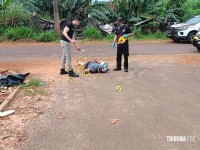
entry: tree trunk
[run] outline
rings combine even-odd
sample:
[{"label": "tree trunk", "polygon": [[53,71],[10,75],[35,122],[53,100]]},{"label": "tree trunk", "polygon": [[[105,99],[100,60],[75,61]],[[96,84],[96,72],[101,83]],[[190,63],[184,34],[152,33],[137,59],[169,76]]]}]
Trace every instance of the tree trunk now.
[{"label": "tree trunk", "polygon": [[57,39],[60,35],[60,29],[59,16],[58,1],[59,0],[53,0],[54,15],[54,28],[56,33]]}]

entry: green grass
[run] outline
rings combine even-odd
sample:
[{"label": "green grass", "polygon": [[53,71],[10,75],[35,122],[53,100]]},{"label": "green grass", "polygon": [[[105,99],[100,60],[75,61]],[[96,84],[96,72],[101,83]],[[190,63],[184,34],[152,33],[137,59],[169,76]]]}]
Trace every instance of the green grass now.
[{"label": "green grass", "polygon": [[142,34],[138,37],[139,36],[133,37],[137,40],[143,40],[141,41],[150,40],[167,40],[168,38],[167,39],[166,34],[158,31],[154,33],[149,33],[145,35],[143,34]]},{"label": "green grass", "polygon": [[134,39],[137,40],[144,40],[142,41],[147,40],[167,40],[168,38],[167,39],[166,34],[165,32],[160,32],[162,31],[158,30],[157,31],[153,33],[149,31],[149,32],[145,34],[145,32],[144,34],[141,28],[134,28],[133,31],[134,35]]},{"label": "green grass", "polygon": [[[17,28],[6,28],[2,26],[0,26],[0,42],[7,41],[18,41],[18,40],[26,42],[36,41],[39,42],[54,42],[59,43],[59,40],[56,38],[55,33],[54,31],[46,31],[46,32],[36,29],[22,26]],[[80,40],[83,42],[83,43],[93,41],[112,42],[113,42],[114,36],[114,34],[109,34],[105,36],[102,36],[100,32],[97,28],[91,27],[87,28],[86,28],[84,32],[84,38]],[[158,30],[158,31],[154,33],[148,32],[150,33],[144,34],[141,29],[142,28],[133,29],[134,36],[133,37],[129,37],[129,41],[137,40],[138,41],[158,40],[167,40],[166,34]]]},{"label": "green grass", "polygon": [[33,28],[21,26],[22,27],[14,28],[8,28],[6,29],[2,27],[0,27],[1,36],[0,37],[0,41],[7,41],[5,40],[12,41],[17,41],[21,40],[25,41],[29,41],[46,42],[52,42],[57,40],[56,37],[55,32],[53,31],[42,31],[35,28]]},{"label": "green grass", "polygon": [[93,40],[98,39],[102,39],[102,36],[99,30],[100,29],[98,29],[94,27],[87,27],[84,31],[84,38]]},{"label": "green grass", "polygon": [[30,78],[32,79],[28,79],[25,83],[21,85],[22,90],[23,89],[25,97],[26,96],[30,96],[41,95],[45,96],[47,94],[45,90],[44,91],[44,86],[41,86],[41,83],[45,83],[41,80],[36,78]]},{"label": "green grass", "polygon": [[54,31],[47,31],[45,32],[35,33],[34,38],[32,38],[38,42],[49,42],[56,41],[56,36]]},{"label": "green grass", "polygon": [[34,30],[28,27],[20,27],[18,28],[8,28],[5,32],[5,36],[6,38],[11,40],[14,41],[21,39],[30,39],[32,36],[34,31],[32,31]]}]

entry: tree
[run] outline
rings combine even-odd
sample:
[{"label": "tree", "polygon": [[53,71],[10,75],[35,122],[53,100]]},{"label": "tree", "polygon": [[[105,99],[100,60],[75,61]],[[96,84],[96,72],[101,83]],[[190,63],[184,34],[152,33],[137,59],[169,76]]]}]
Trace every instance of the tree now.
[{"label": "tree", "polygon": [[58,0],[53,0],[53,6],[54,10],[53,8],[54,12],[54,26],[57,38],[58,37],[60,36],[60,30],[59,15]]}]

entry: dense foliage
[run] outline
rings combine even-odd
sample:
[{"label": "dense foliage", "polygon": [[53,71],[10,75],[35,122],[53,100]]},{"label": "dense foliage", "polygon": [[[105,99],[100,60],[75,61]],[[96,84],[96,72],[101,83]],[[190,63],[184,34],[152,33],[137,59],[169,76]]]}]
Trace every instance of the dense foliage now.
[{"label": "dense foliage", "polygon": [[[101,22],[102,24],[115,22],[117,16],[121,16],[124,17],[127,23],[133,26],[137,23],[143,20],[151,18],[156,18],[152,25],[156,27],[156,21],[166,21],[175,22],[179,21],[181,22],[195,15],[200,15],[200,0],[181,0],[177,1],[171,0],[111,0],[107,2],[101,2],[89,0],[59,0],[59,11],[60,19],[72,19],[76,15],[81,15],[84,19],[82,25],[84,28],[87,24],[87,18],[89,14],[92,18]],[[4,35],[8,38],[13,31],[12,28],[20,28],[15,31],[17,32],[24,29],[20,27],[30,28],[30,17],[33,12],[36,12],[39,16],[48,20],[52,21],[54,17],[53,10],[53,0],[2,0],[2,3],[0,5],[0,31],[5,31],[0,33],[2,35]],[[85,32],[86,36],[90,36],[94,31],[97,37],[98,31],[92,28],[88,29]],[[43,33],[37,34],[39,35],[36,39],[42,39],[42,36],[45,34],[40,30]],[[15,33],[18,35],[13,39],[17,39],[21,37],[20,33]],[[55,33],[48,33],[47,36],[51,37]],[[29,30],[35,30],[34,28]],[[53,40],[55,38],[49,38]]]}]

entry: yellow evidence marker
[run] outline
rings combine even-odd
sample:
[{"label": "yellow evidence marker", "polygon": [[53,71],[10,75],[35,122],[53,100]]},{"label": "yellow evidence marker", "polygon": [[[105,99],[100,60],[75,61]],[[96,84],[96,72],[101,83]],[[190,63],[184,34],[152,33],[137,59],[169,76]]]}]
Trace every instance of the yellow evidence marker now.
[{"label": "yellow evidence marker", "polygon": [[101,77],[100,74],[97,74],[96,77],[98,79],[102,78]]},{"label": "yellow evidence marker", "polygon": [[116,85],[116,91],[119,92],[123,89],[120,88],[122,87],[118,85],[117,87]]},{"label": "yellow evidence marker", "polygon": [[68,81],[73,81],[72,77],[70,77],[69,76]]}]

